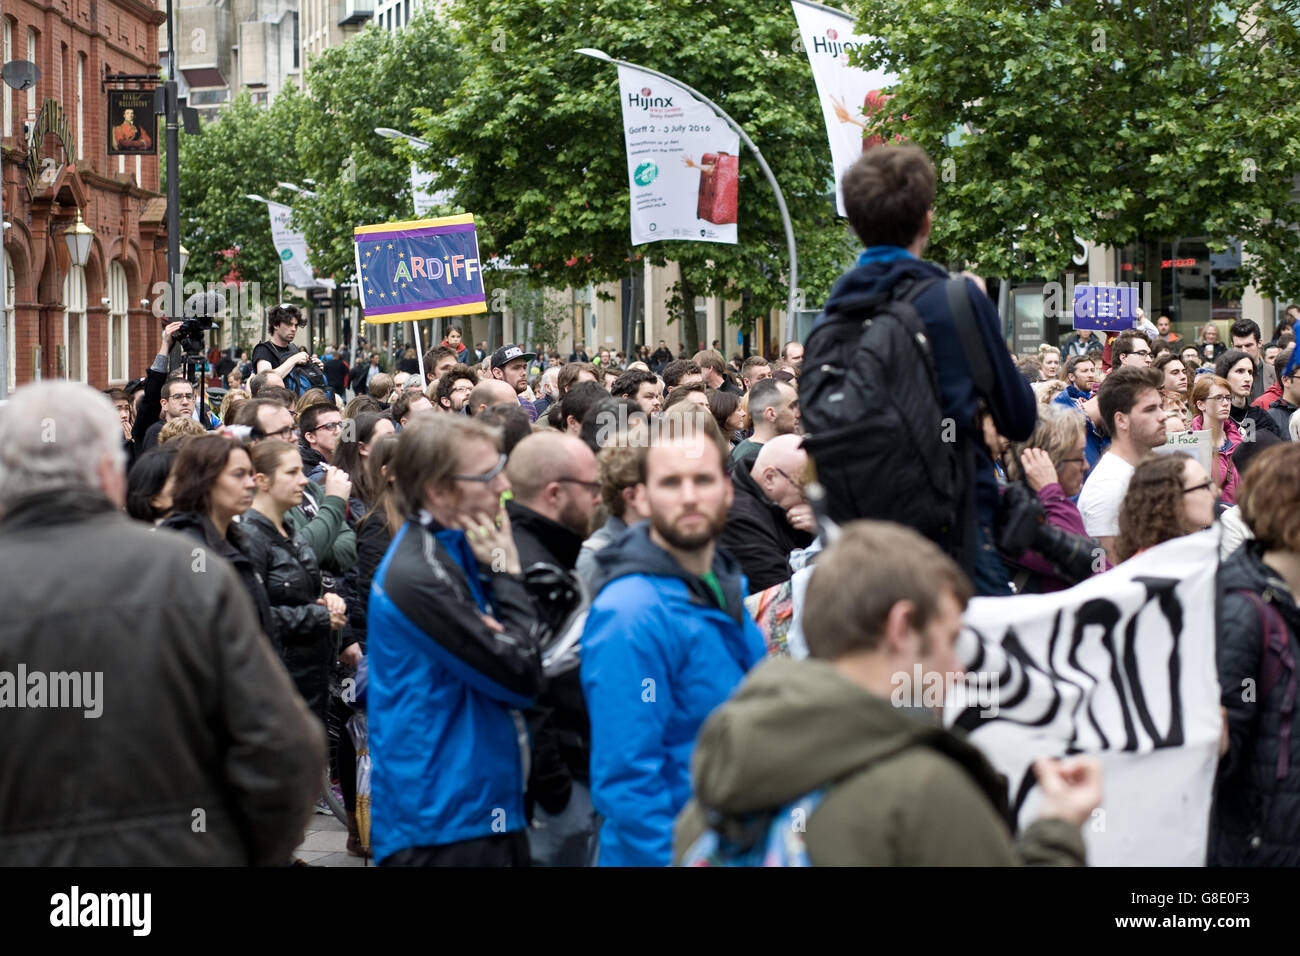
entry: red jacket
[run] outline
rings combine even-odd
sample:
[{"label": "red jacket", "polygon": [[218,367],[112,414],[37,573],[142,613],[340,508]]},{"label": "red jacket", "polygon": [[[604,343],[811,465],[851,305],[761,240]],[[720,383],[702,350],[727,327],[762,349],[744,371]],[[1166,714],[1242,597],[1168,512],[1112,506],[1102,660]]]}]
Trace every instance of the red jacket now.
[{"label": "red jacket", "polygon": [[1277,380],[1256,399],[1252,402],[1252,406],[1264,410],[1268,410],[1272,403],[1276,401],[1282,397],[1283,388],[1281,382]]}]

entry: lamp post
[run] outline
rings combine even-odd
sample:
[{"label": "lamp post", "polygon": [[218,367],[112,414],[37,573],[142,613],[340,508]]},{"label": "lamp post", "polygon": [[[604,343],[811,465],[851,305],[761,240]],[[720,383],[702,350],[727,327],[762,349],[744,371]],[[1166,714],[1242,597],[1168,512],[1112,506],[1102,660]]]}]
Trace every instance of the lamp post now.
[{"label": "lamp post", "polygon": [[[88,260],[94,237],[93,231],[85,224],[78,208],[75,223],[66,229],[63,237],[68,250],[71,262],[71,267],[84,268]],[[73,375],[70,360],[65,363],[65,373],[70,380]],[[84,315],[79,321],[77,333],[79,341]],[[79,345],[78,351],[84,362],[84,351]],[[69,356],[70,350],[65,341],[65,356]],[[73,333],[70,322],[68,332],[70,338]],[[69,304],[65,301],[65,310]],[[81,308],[85,308],[84,301]]]},{"label": "lamp post", "polygon": [[783,194],[773,174],[761,153],[739,124],[714,102],[692,87],[671,76],[644,66],[611,57],[603,51],[592,48],[579,48],[577,53],[655,76],[681,87],[709,107],[736,132],[741,140],[754,156],[774,192],[786,236],[788,260],[788,277],[787,326],[795,320],[797,298],[797,254],[792,224]]}]

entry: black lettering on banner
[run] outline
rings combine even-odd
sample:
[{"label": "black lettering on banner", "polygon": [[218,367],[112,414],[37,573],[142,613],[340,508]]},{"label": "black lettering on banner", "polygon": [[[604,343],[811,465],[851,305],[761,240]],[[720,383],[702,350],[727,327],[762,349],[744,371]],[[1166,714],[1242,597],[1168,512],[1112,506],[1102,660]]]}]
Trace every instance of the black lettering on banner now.
[{"label": "black lettering on banner", "polygon": [[[1126,629],[1126,643],[1124,665],[1128,689],[1133,697],[1133,705],[1144,728],[1152,740],[1154,749],[1180,746],[1185,742],[1182,719],[1180,678],[1181,670],[1180,643],[1183,621],[1182,608],[1175,592],[1178,580],[1165,578],[1140,577],[1133,579],[1147,588],[1147,595],[1142,605],[1133,615]],[[1172,639],[1168,663],[1170,710],[1169,730],[1167,735],[1160,735],[1147,705],[1145,692],[1138,672],[1136,654],[1136,626],[1142,611],[1154,598],[1158,598],[1158,605],[1168,624]]]}]

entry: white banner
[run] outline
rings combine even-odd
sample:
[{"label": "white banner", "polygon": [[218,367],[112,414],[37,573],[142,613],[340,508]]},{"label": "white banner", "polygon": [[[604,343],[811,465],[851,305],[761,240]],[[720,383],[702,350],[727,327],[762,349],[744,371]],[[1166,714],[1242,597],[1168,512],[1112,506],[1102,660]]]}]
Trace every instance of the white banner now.
[{"label": "white banner", "polygon": [[309,261],[307,246],[304,236],[290,227],[292,211],[288,206],[268,201],[271,220],[272,237],[283,268],[284,283],[302,289],[323,287],[334,289],[334,281],[330,279],[316,279]]},{"label": "white banner", "polygon": [[1067,591],[1044,595],[974,599],[966,612],[957,654],[969,673],[945,707],[945,725],[961,727],[1008,780],[1010,798],[1022,829],[1037,818],[1040,798],[1031,766],[1035,758],[1090,754],[1100,757],[1104,771],[1102,805],[1083,826],[1089,865],[1204,866],[1211,800],[1221,726],[1215,655],[1215,575],[1218,564],[1218,531],[1214,529],[1161,544]]},{"label": "white banner", "polygon": [[630,191],[632,245],[667,239],[737,243],[739,137],[712,109],[696,100],[681,86],[629,67],[618,67]]},{"label": "white banner", "polygon": [[846,215],[840,184],[842,176],[867,147],[878,144],[878,139],[864,141],[865,112],[869,105],[873,113],[885,104],[880,91],[896,82],[896,77],[882,71],[868,72],[848,65],[848,51],[864,44],[864,38],[853,33],[854,21],[851,16],[820,6],[791,0],[802,42],[809,59],[821,105],[831,151],[835,177],[838,214]]}]

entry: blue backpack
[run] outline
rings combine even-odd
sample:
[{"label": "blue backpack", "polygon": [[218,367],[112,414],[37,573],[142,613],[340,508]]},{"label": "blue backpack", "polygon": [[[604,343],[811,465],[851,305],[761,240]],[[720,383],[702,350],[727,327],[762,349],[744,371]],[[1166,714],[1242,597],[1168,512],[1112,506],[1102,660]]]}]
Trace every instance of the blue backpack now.
[{"label": "blue backpack", "polygon": [[804,838],[807,822],[827,792],[823,787],[785,805],[772,813],[751,815],[739,821],[728,821],[725,829],[719,821],[697,839],[683,856],[679,866],[687,867],[811,867]]}]

